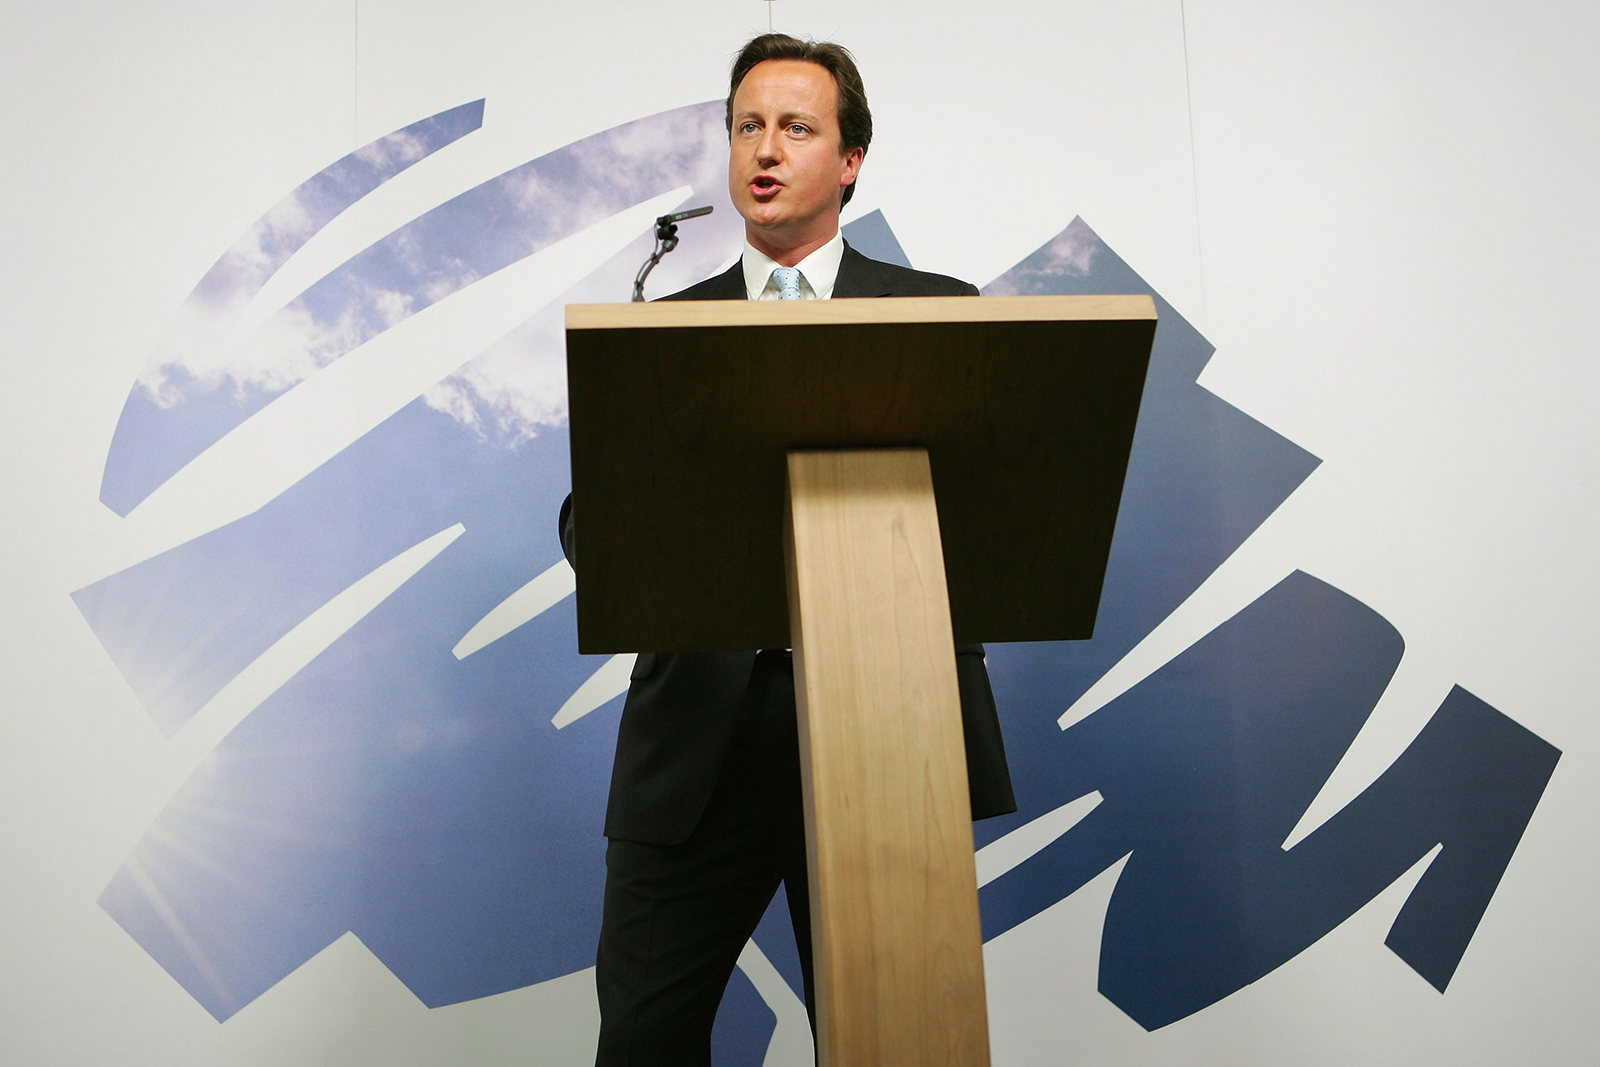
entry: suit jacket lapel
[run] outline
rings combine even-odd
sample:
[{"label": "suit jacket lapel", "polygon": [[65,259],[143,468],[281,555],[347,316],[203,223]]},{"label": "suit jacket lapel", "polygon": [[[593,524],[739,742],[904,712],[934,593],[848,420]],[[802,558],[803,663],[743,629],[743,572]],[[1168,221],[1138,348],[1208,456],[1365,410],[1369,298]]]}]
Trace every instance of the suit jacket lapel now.
[{"label": "suit jacket lapel", "polygon": [[742,260],[736,260],[728,270],[704,283],[705,292],[695,295],[701,299],[747,299]]},{"label": "suit jacket lapel", "polygon": [[856,251],[846,241],[844,253],[836,279],[833,294],[834,298],[879,297],[893,295],[892,287],[875,262]]}]

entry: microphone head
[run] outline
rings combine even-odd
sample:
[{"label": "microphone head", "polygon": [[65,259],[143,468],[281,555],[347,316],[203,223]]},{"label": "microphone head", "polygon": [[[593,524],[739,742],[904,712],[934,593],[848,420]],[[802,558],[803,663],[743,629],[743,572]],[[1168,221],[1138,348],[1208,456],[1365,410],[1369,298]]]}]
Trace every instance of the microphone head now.
[{"label": "microphone head", "polygon": [[657,219],[658,226],[667,226],[691,218],[703,216],[712,213],[713,205],[704,206],[662,216]]}]

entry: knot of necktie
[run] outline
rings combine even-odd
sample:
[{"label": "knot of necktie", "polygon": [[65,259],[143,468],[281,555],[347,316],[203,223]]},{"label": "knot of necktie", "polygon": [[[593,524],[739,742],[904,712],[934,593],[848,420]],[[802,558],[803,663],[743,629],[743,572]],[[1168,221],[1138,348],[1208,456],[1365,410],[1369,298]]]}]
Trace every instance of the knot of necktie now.
[{"label": "knot of necktie", "polygon": [[780,266],[773,269],[772,276],[778,286],[780,300],[796,300],[801,299],[800,285],[801,273],[798,268]]}]

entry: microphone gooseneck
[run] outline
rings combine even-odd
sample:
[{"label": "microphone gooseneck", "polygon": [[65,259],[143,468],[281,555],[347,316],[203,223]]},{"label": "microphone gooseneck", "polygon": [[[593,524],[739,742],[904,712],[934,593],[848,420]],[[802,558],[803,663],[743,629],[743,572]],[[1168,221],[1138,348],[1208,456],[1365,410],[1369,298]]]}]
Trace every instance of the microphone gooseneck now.
[{"label": "microphone gooseneck", "polygon": [[632,294],[632,302],[644,302],[644,280],[664,256],[678,246],[677,223],[692,218],[710,214],[714,210],[711,205],[704,206],[662,216],[656,219],[655,246],[650,256],[640,269],[635,279]]}]

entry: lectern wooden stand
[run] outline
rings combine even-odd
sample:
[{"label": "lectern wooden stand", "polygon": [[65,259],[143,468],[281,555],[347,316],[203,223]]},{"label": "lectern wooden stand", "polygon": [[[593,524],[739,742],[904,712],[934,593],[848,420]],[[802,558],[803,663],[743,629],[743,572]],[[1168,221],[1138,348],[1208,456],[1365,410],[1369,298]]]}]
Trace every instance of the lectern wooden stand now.
[{"label": "lectern wooden stand", "polygon": [[826,1067],[965,1067],[989,1063],[981,939],[954,642],[1085,638],[1091,634],[1156,321],[1149,296],[916,298],[787,302],[731,301],[569,306],[567,329],[580,649],[586,653],[794,647],[818,1000],[818,1061]]}]

